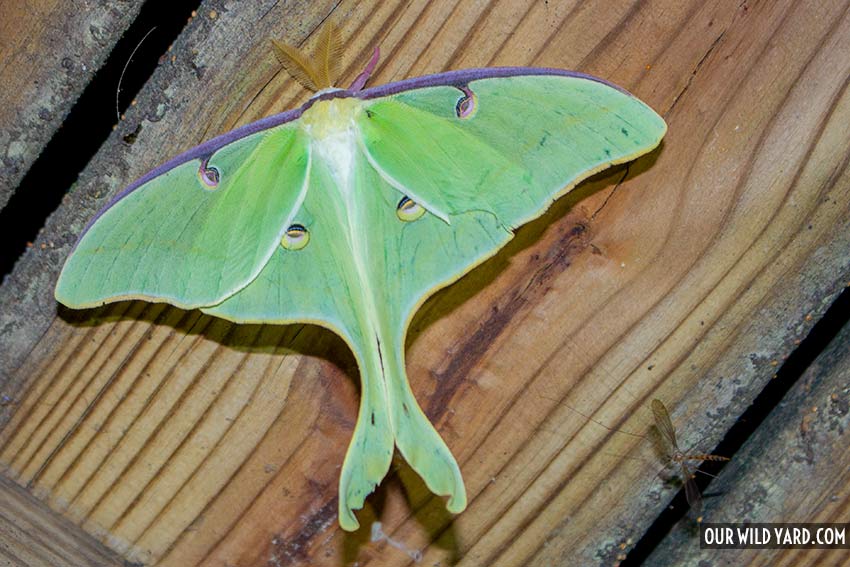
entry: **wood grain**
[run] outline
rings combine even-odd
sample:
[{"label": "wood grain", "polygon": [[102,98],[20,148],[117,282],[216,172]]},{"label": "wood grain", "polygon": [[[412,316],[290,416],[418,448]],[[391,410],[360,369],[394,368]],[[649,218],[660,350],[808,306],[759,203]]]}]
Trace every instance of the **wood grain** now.
[{"label": "wood grain", "polygon": [[65,2],[57,0],[25,0],[0,3],[0,81],[3,87],[0,91],[0,156],[3,168],[0,172],[0,209],[6,204],[16,187],[62,122],[78,97],[108,56],[112,48],[137,15],[143,2],[136,0],[126,0],[119,4],[84,2]]},{"label": "wood grain", "polygon": [[22,488],[6,478],[0,477],[0,564],[5,566],[24,567],[117,567],[124,563],[121,559],[75,525],[54,513]]},{"label": "wood grain", "polygon": [[[656,476],[662,464],[645,437],[652,421],[647,400],[663,398],[680,430],[682,445],[711,449],[849,279],[850,120],[850,14],[842,3],[794,2],[424,2],[291,4],[243,3],[232,9],[205,3],[138,98],[139,102],[92,162],[40,237],[49,247],[34,246],[0,290],[0,375],[16,403],[6,409],[0,440],[0,459],[8,475],[130,560],[160,565],[407,565],[413,559],[401,548],[368,539],[373,520],[400,546],[423,554],[422,565],[531,565],[612,563],[647,527],[674,492]],[[625,86],[664,115],[671,130],[658,152],[596,177],[556,203],[541,219],[525,226],[500,254],[427,302],[411,324],[406,361],[415,394],[461,463],[471,506],[454,520],[400,459],[360,516],[363,530],[347,535],[336,524],[336,484],[357,408],[356,365],[341,340],[311,326],[236,326],[191,312],[135,302],[84,312],[57,311],[51,290],[59,268],[81,226],[108,197],[147,169],[211,136],[304,101],[306,93],[280,71],[261,36],[309,44],[329,13],[340,22],[348,47],[342,66],[351,81],[377,44],[385,54],[371,85],[450,68],[503,64],[556,66],[590,72]],[[134,145],[120,139],[143,125]]]}]

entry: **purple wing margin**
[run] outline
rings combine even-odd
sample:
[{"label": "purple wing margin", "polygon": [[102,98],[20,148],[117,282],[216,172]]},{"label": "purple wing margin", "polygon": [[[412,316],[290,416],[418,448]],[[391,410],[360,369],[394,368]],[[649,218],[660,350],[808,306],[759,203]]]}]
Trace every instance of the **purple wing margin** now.
[{"label": "purple wing margin", "polygon": [[449,86],[462,87],[475,80],[521,76],[559,76],[585,79],[604,84],[628,95],[633,96],[626,90],[614,84],[594,76],[578,72],[552,68],[522,67],[493,67],[451,71],[407,79],[363,90],[351,94],[362,99],[369,99],[396,94],[408,90],[438,86]]}]

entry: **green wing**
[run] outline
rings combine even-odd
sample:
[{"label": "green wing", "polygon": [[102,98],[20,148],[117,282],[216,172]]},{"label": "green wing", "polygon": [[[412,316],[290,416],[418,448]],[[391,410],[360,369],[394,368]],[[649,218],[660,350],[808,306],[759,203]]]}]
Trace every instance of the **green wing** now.
[{"label": "green wing", "polygon": [[[326,94],[302,107],[299,120],[242,138],[213,152],[207,163],[221,171],[221,183],[213,192],[203,188],[203,158],[196,159],[151,179],[109,208],[86,233],[66,265],[57,287],[57,299],[75,307],[128,297],[170,301],[238,322],[312,322],[329,328],[344,337],[358,359],[363,387],[357,424],[340,474],[339,522],[344,529],[357,529],[356,511],[388,471],[395,445],[434,493],[448,496],[448,510],[459,513],[466,505],[466,494],[457,463],[414,399],[406,378],[403,351],[409,319],[427,297],[496,253],[512,236],[512,229],[543,213],[553,199],[598,170],[648,152],[658,144],[666,129],[663,120],[637,99],[613,87],[588,78],[537,73],[481,78],[489,69],[424,77],[356,93]],[[293,225],[310,236],[305,246],[281,246],[280,239]],[[408,196],[428,211],[419,216],[404,213]]]},{"label": "green wing", "polygon": [[85,233],[64,266],[56,287],[56,298],[69,307],[84,308],[122,299],[142,299],[168,302],[183,308],[193,308],[218,303],[254,279],[273,253],[286,227],[305,196],[309,154],[306,137],[292,122],[236,140],[207,156],[188,160],[141,184],[135,184],[101,214]]},{"label": "green wing", "polygon": [[440,216],[457,215],[469,211],[492,212],[506,227],[515,228],[542,214],[552,201],[583,179],[611,165],[631,160],[657,147],[667,128],[663,120],[641,101],[600,81],[564,76],[518,76],[469,81],[468,88],[474,95],[469,118],[458,119],[457,103],[467,96],[455,86],[442,86],[404,92],[372,102],[360,123],[369,160],[398,188]]}]

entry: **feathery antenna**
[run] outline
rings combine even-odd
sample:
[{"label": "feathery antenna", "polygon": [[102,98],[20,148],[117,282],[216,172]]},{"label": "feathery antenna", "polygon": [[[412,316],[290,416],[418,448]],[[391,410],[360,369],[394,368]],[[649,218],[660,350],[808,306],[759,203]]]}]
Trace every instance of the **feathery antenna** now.
[{"label": "feathery antenna", "polygon": [[330,87],[335,85],[339,77],[340,62],[342,50],[342,45],[340,40],[339,31],[335,23],[329,22],[322,29],[316,54],[322,78],[326,84],[323,88]]},{"label": "feathery antenna", "polygon": [[327,88],[332,87],[338,78],[340,66],[341,53],[342,49],[337,26],[330,21],[321,30],[317,45],[315,59],[309,56],[299,49],[272,39],[272,42],[278,59],[286,71],[291,75],[304,87],[314,92]]},{"label": "feathery antenna", "polygon": [[277,57],[284,69],[304,87],[314,92],[320,90],[320,79],[318,69],[316,69],[315,63],[295,48],[272,39],[272,43]]}]

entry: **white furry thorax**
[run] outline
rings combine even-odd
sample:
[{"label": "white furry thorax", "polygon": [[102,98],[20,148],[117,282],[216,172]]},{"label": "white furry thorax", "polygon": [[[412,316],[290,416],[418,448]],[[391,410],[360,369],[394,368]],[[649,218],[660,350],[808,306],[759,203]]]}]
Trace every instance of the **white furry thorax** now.
[{"label": "white furry thorax", "polygon": [[354,98],[339,98],[319,101],[304,112],[301,118],[304,130],[310,138],[310,143],[318,158],[324,162],[336,180],[342,193],[348,193],[351,188],[351,176],[354,157],[358,150],[359,130],[356,125],[356,119],[364,107],[364,102]]}]

